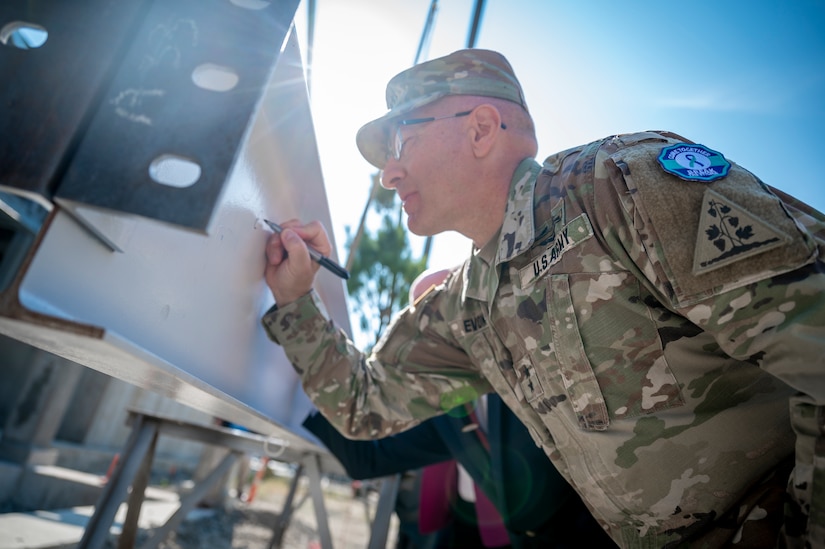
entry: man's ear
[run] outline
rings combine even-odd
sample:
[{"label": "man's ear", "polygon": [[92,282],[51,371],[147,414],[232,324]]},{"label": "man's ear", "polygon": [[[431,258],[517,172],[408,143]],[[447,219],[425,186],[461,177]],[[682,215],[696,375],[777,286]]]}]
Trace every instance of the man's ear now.
[{"label": "man's ear", "polygon": [[471,127],[470,132],[471,142],[475,156],[480,157],[486,156],[490,151],[501,130],[501,115],[497,108],[490,104],[483,104],[476,107],[471,114]]}]

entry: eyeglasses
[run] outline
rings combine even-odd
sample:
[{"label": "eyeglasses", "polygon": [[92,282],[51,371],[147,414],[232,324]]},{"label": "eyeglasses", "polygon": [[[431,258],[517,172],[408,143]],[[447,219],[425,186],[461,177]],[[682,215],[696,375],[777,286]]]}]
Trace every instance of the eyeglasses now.
[{"label": "eyeglasses", "polygon": [[[406,119],[398,121],[396,130],[390,142],[388,147],[393,159],[400,160],[405,142],[401,133],[401,128],[405,126],[427,123],[435,121],[460,117],[466,116],[472,113],[472,110],[469,110],[450,115],[439,117],[429,117]],[[506,125],[501,122],[501,128],[506,130]]]}]

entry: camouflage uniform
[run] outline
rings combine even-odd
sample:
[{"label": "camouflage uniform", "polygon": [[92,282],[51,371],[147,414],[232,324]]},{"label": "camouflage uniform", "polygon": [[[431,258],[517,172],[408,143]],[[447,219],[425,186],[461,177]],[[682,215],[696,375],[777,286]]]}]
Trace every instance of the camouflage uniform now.
[{"label": "camouflage uniform", "polygon": [[[471,256],[446,282],[399,315],[369,357],[362,354],[330,320],[315,292],[267,313],[262,321],[271,338],[283,346],[318,409],[347,436],[364,439],[384,437],[495,390],[579,493],[616,542],[624,547],[773,547],[782,528],[782,547],[825,546],[825,375],[825,219],[820,213],[769,187],[734,163],[722,178],[707,182],[686,180],[665,171],[659,155],[685,139],[667,132],[646,132],[608,138],[548,157],[542,165],[528,158],[513,175],[504,221],[498,236]],[[381,168],[389,115],[362,129],[359,149],[369,161]],[[447,68],[468,94],[482,84],[464,82],[490,53],[474,54],[467,63],[428,62],[428,67]],[[412,100],[445,80],[428,74],[426,80],[407,85],[396,77],[388,87],[388,103],[407,92]],[[509,71],[496,57],[495,71]]]}]

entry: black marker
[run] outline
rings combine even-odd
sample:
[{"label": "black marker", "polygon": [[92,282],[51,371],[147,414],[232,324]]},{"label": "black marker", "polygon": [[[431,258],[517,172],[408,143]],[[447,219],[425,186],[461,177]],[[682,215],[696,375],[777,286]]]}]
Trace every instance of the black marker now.
[{"label": "black marker", "polygon": [[[311,247],[307,246],[311,259],[315,261],[328,270],[337,276],[343,279],[348,279],[350,275],[349,275],[348,271],[330,259]],[[263,221],[274,231],[280,234],[283,229],[279,225],[268,220],[264,219]]]}]

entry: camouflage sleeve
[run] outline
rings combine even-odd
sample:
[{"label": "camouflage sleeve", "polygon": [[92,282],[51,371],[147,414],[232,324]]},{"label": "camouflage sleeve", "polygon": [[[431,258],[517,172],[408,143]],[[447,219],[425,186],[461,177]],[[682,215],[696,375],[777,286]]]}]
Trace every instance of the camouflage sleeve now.
[{"label": "camouflage sleeve", "polygon": [[436,307],[439,292],[435,291],[413,310],[407,309],[398,316],[369,357],[358,350],[347,336],[329,320],[319,296],[314,291],[283,307],[274,307],[263,316],[262,323],[270,338],[283,347],[289,359],[301,377],[304,389],[324,416],[345,436],[355,439],[375,439],[405,430],[428,418],[442,413],[491,390],[488,383],[471,364],[463,350],[449,340],[449,331]]},{"label": "camouflage sleeve", "polygon": [[825,546],[825,377],[825,236],[825,219],[819,212],[765,185],[749,172],[733,164],[728,177],[709,184],[665,178],[656,172],[655,156],[661,148],[661,144],[638,147],[612,155],[613,171],[611,179],[619,192],[624,225],[637,232],[633,263],[670,308],[713,336],[722,352],[744,363],[755,364],[779,378],[799,392],[790,404],[792,426],[797,436],[795,469],[788,486],[793,500],[786,513],[785,532],[791,547],[804,538],[814,546]]}]

